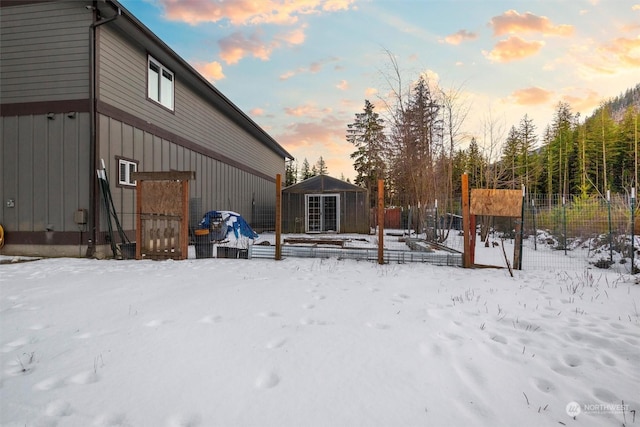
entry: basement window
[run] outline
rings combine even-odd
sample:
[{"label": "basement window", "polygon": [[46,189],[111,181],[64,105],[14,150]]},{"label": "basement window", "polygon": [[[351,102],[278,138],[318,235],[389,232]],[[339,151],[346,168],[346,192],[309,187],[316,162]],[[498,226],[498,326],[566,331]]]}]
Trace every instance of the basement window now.
[{"label": "basement window", "polygon": [[136,186],[136,181],[132,178],[132,174],[137,171],[138,162],[122,158],[117,158],[118,164],[118,184],[121,186]]},{"label": "basement window", "polygon": [[148,59],[148,98],[158,103],[172,111],[174,110],[174,74],[153,57],[149,56]]}]

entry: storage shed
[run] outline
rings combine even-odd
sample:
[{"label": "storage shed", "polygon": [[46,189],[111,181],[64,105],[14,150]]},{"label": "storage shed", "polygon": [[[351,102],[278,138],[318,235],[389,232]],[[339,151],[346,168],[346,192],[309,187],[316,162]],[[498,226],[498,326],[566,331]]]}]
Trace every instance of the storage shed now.
[{"label": "storage shed", "polygon": [[367,189],[354,185],[326,175],[319,175],[282,189],[282,229],[284,233],[326,233],[330,232],[343,233],[357,233],[366,234],[370,232],[369,218],[368,193]]}]

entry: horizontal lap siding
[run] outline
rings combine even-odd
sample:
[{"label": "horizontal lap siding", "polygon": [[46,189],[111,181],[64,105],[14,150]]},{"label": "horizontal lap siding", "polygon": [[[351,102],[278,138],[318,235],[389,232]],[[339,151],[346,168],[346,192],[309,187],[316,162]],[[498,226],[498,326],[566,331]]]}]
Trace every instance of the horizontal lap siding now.
[{"label": "horizontal lap siding", "polygon": [[89,44],[88,40],[89,28],[92,22],[92,12],[82,7],[84,2],[72,1],[68,2],[40,3],[11,7],[0,8],[0,34],[2,49],[2,60],[0,64],[0,98],[3,103],[14,103],[84,99],[89,98]]},{"label": "horizontal lap siding", "polygon": [[219,111],[185,83],[184,71],[172,69],[169,64],[163,64],[175,73],[175,106],[173,114],[146,98],[147,82],[147,52],[127,39],[108,25],[100,27],[99,44],[99,100],[140,118],[151,124],[173,133],[206,149],[216,152],[269,176],[284,172],[284,159],[252,136],[237,124]]}]

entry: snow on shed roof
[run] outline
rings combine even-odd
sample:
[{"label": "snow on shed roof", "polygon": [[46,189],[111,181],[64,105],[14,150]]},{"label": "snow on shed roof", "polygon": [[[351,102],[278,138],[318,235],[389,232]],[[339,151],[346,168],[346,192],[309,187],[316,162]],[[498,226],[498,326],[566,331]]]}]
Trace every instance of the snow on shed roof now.
[{"label": "snow on shed roof", "polygon": [[328,192],[341,192],[345,191],[352,192],[367,192],[365,188],[325,175],[318,175],[287,187],[283,189],[283,192],[295,193]]}]

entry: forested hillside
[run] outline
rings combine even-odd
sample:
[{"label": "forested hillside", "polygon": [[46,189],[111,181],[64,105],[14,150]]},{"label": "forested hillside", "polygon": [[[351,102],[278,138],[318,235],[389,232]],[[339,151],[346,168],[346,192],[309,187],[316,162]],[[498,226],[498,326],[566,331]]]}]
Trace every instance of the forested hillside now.
[{"label": "forested hillside", "polygon": [[[531,192],[554,194],[579,194],[586,195],[596,193],[605,194],[608,189],[614,193],[629,192],[632,187],[637,186],[637,163],[638,125],[640,114],[640,84],[603,104],[588,117],[584,119],[572,111],[570,104],[560,103],[557,107],[553,121],[537,136],[533,125],[525,116],[518,127],[513,126],[503,147],[501,161],[502,177],[501,184],[517,188],[522,184],[526,184]],[[536,141],[538,149],[532,149]]]}]

